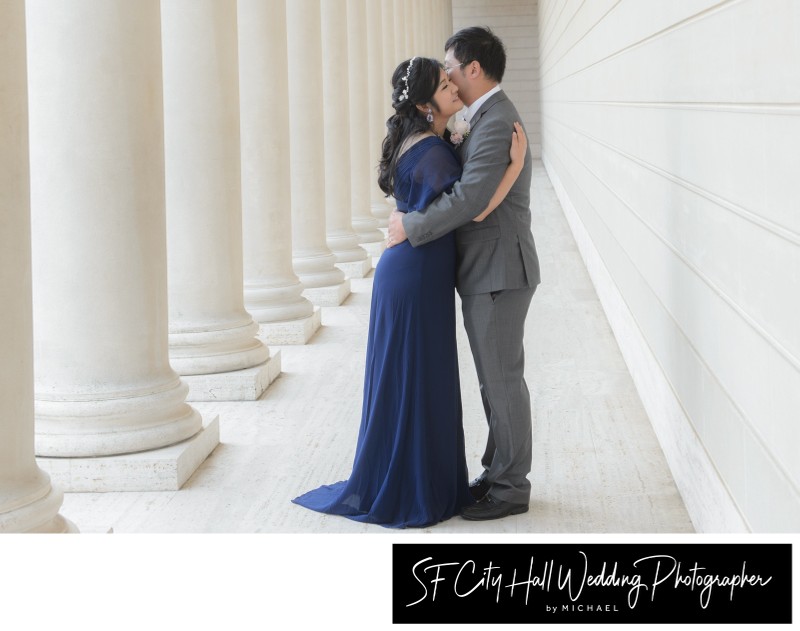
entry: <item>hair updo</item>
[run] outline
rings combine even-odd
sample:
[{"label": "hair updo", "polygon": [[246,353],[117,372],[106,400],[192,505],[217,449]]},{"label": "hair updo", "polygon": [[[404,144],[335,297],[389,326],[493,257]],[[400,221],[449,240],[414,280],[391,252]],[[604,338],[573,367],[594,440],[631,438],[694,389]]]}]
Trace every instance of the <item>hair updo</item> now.
[{"label": "hair updo", "polygon": [[422,57],[414,57],[399,64],[392,75],[392,106],[396,112],[386,122],[387,134],[382,143],[382,153],[380,161],[378,182],[381,189],[388,196],[394,194],[394,176],[398,155],[403,143],[409,136],[430,131],[432,126],[426,119],[426,114],[418,109],[416,105],[430,103],[431,107],[438,110],[433,98],[440,81],[442,65],[438,60]]}]

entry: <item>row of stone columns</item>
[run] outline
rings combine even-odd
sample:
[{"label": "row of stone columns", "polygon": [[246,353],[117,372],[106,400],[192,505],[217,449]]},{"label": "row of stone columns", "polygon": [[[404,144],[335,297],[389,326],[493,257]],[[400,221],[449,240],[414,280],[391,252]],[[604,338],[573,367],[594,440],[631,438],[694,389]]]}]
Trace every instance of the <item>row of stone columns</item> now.
[{"label": "row of stone columns", "polygon": [[[205,129],[186,129],[170,120],[166,127],[171,144],[165,149],[165,118],[175,118],[179,90],[187,89],[188,77],[174,77],[165,99],[162,62],[167,70],[179,63],[174,49],[162,56],[160,4],[157,0],[100,2],[27,2],[31,208],[32,221],[36,452],[41,466],[67,490],[146,490],[178,488],[193,470],[185,462],[200,463],[218,443],[217,419],[205,419],[187,402],[188,386],[175,370],[207,369],[202,363],[212,345],[190,339],[192,334],[211,334],[209,322],[250,320],[241,307],[237,312],[234,289],[219,299],[216,287],[203,296],[198,283],[235,283],[235,266],[221,259],[235,257],[235,226],[229,226],[208,254],[211,264],[203,265],[195,250],[205,246],[204,231],[222,232],[223,215],[190,195],[199,187],[226,186],[201,180],[207,176],[180,146],[198,135],[211,142]],[[195,123],[199,119],[195,103],[182,114]],[[236,203],[234,193],[218,191],[218,198],[227,195]],[[213,101],[214,94],[203,94],[203,104]],[[168,231],[166,203],[172,204]],[[232,148],[228,157],[239,162]],[[225,278],[202,277],[224,273]],[[219,149],[212,145],[203,156]]]},{"label": "row of stone columns", "polygon": [[280,354],[270,354],[269,344],[305,343],[320,324],[319,306],[340,305],[349,292],[349,278],[365,275],[384,246],[379,228],[391,208],[375,184],[377,156],[384,133],[391,70],[410,54],[434,54],[434,35],[449,34],[449,2],[405,0],[240,0],[234,3],[211,0],[106,0],[102,3],[36,1],[10,0],[0,5],[0,89],[2,125],[17,134],[1,147],[2,255],[3,334],[12,350],[0,359],[0,530],[68,530],[72,526],[57,514],[61,496],[51,488],[48,475],[71,491],[178,489],[219,442],[218,418],[203,418],[186,400],[256,399],[280,370]]}]

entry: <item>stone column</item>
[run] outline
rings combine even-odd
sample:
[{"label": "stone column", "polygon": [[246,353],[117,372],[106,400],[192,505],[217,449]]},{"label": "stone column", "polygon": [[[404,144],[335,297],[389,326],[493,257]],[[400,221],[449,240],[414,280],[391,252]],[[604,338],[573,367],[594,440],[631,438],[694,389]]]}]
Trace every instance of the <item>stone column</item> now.
[{"label": "stone column", "polygon": [[436,0],[411,0],[415,6],[415,12],[416,18],[414,22],[414,49],[413,54],[423,56],[430,56],[429,43],[430,23],[435,20],[435,8]]},{"label": "stone column", "polygon": [[376,183],[377,173],[375,166],[371,160],[370,132],[372,125],[371,99],[368,66],[369,55],[367,17],[367,1],[372,4],[372,0],[348,0],[347,38],[348,46],[349,88],[350,155],[351,161],[351,194],[352,222],[361,245],[375,261],[385,249],[384,235],[378,228],[378,222],[370,213],[370,194],[373,187],[380,193]]},{"label": "stone column", "polygon": [[359,246],[359,239],[352,227],[350,124],[349,119],[352,108],[349,96],[348,39],[348,0],[327,0],[321,3],[322,49],[322,74],[324,113],[325,203],[326,207],[327,244],[336,257],[336,266],[343,271],[348,278],[363,278],[372,268],[372,261],[367,256],[367,252]]},{"label": "stone column", "polygon": [[[443,51],[445,43],[453,33],[453,11],[452,0],[441,0],[443,4],[443,22],[442,29],[443,29],[441,42],[438,46],[438,49]],[[442,51],[442,57],[445,55]]]},{"label": "stone column", "polygon": [[285,0],[239,0],[238,6],[242,176],[242,195],[245,308],[260,324],[260,339],[269,344],[305,344],[321,326],[320,309],[302,296],[303,288],[292,267],[291,212],[289,153],[288,65],[286,43]]},{"label": "stone column", "polygon": [[321,7],[318,0],[287,0],[287,38],[289,85],[289,112],[292,213],[292,233],[294,268],[305,288],[304,295],[319,306],[339,306],[350,293],[350,282],[335,265],[336,259],[326,242],[325,179],[324,147],[325,137],[322,91]]},{"label": "stone column", "polygon": [[425,20],[421,27],[421,33],[423,40],[423,49],[426,55],[438,59],[443,60],[444,56],[443,47],[444,41],[439,41],[441,36],[442,28],[442,14],[443,8],[441,0],[432,0],[431,4],[426,8],[430,13],[430,20]]},{"label": "stone column", "polygon": [[[385,122],[394,112],[391,103],[391,78],[395,69],[403,58],[399,58],[395,47],[396,33],[394,17],[394,11],[395,3],[400,0],[381,0],[382,8],[381,20],[383,51],[383,68],[381,78],[381,92],[383,112],[381,143],[386,131]],[[373,212],[382,223],[387,221],[391,212],[395,207],[394,198],[383,197],[384,205],[373,208]]]},{"label": "stone column", "polygon": [[440,41],[443,28],[442,13],[443,15],[443,8],[441,0],[433,0],[432,5],[429,10],[431,11],[431,19],[426,22],[423,32],[425,39],[425,44],[424,48],[427,55],[438,59],[443,60],[444,56],[443,48],[444,40]]},{"label": "stone column", "polygon": [[161,4],[164,78],[164,119],[169,286],[170,359],[175,370],[188,379],[191,400],[256,400],[279,372],[278,361],[270,362],[269,349],[257,338],[259,327],[244,307],[240,151],[237,19],[236,4],[209,0],[164,0]]},{"label": "stone column", "polygon": [[382,2],[375,0],[367,0],[366,12],[367,30],[366,34],[368,53],[366,61],[368,79],[369,101],[369,121],[370,169],[373,176],[370,180],[370,209],[380,228],[386,229],[388,216],[391,209],[384,194],[377,184],[377,168],[381,153],[381,145],[386,133],[386,103],[391,94],[390,81],[391,77],[384,77],[384,62]]},{"label": "stone column", "polygon": [[425,12],[420,12],[420,8],[425,8],[418,6],[417,0],[404,0],[404,17],[405,57],[409,57],[417,54],[418,48],[416,34],[418,32],[420,21],[425,20]]},{"label": "stone column", "polygon": [[[381,0],[382,9],[381,18],[381,26],[383,50],[383,67],[381,80],[384,87],[384,97],[382,101],[385,116],[384,121],[393,113],[389,97],[391,77],[396,67],[405,57],[399,55],[395,45],[396,36],[395,15],[395,5],[401,0]],[[402,37],[402,33],[398,34]]]},{"label": "stone column", "polygon": [[0,126],[3,130],[3,142],[0,146],[0,291],[3,307],[0,311],[0,410],[0,533],[21,532],[75,532],[76,528],[58,513],[64,495],[51,485],[49,476],[37,466],[34,455],[34,412],[31,274],[31,245],[28,155],[28,130],[24,0],[8,0],[0,4]]},{"label": "stone column", "polygon": [[407,5],[411,4],[412,0],[393,0],[394,5],[393,30],[395,36],[394,40],[395,48],[394,58],[398,60],[402,60],[414,54],[411,50],[411,46],[406,45],[409,39],[409,34],[412,28],[413,22],[407,20]]},{"label": "stone column", "polygon": [[159,4],[157,0],[64,3],[60,0],[40,0],[27,4],[28,25],[35,372],[36,449],[40,463],[62,487],[73,491],[178,489],[219,441],[216,419],[204,430],[200,414],[185,402],[187,387],[170,366],[168,353],[162,92]]}]

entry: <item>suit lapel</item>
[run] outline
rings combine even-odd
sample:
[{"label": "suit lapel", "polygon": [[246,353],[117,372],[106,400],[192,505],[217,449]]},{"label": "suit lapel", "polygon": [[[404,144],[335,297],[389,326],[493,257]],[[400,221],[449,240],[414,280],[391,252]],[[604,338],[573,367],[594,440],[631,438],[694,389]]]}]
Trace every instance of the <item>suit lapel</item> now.
[{"label": "suit lapel", "polygon": [[478,111],[474,116],[470,124],[470,131],[466,139],[457,147],[459,155],[463,157],[466,146],[469,142],[475,129],[485,114],[496,104],[507,99],[507,98],[502,90],[501,90],[494,94],[482,104]]},{"label": "suit lapel", "polygon": [[496,104],[507,99],[503,89],[494,94],[482,104],[478,111],[473,118],[470,124],[470,134],[473,131],[480,121],[483,116]]}]

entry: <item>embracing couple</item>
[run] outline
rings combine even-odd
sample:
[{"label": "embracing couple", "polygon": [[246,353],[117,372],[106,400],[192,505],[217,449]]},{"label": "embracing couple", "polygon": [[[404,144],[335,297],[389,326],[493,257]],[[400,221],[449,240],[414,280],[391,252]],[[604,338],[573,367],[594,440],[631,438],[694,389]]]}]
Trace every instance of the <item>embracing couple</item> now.
[{"label": "embracing couple", "polygon": [[[516,109],[500,87],[507,60],[502,42],[489,29],[473,27],[456,32],[446,43],[444,63],[418,56],[399,64],[392,77],[394,115],[388,119],[379,170],[379,186],[398,203],[389,221],[388,248],[380,259],[374,275],[361,421],[351,478],[315,489],[292,501],[310,509],[389,527],[427,527],[458,514],[468,520],[492,520],[529,510],[532,439],[530,394],[524,378],[523,334],[526,314],[541,276],[530,224],[531,157]],[[463,315],[489,427],[481,474],[470,483],[466,463],[457,354],[454,287],[461,296]]]}]

